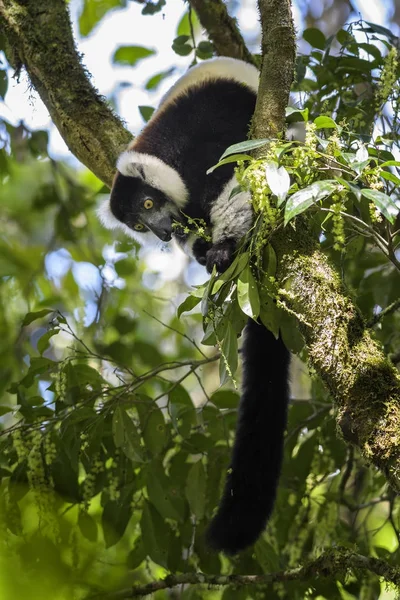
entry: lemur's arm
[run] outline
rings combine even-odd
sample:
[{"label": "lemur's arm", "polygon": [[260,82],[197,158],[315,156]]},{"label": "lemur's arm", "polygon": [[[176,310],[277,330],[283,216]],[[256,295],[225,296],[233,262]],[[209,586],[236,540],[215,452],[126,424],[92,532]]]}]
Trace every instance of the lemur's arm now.
[{"label": "lemur's arm", "polygon": [[207,251],[206,260],[206,266],[210,273],[215,263],[218,273],[226,270],[232,261],[238,243],[251,228],[254,217],[250,199],[250,194],[246,191],[237,191],[238,183],[234,175],[227,184],[220,195],[213,204],[211,210],[210,217],[212,228],[212,247]]}]

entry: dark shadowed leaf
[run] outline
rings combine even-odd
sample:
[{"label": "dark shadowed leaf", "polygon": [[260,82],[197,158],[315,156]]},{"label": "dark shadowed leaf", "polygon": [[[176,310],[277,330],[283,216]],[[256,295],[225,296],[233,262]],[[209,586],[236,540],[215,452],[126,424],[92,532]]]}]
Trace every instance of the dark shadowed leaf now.
[{"label": "dark shadowed leaf", "polygon": [[138,105],[139,111],[140,113],[145,122],[148,122],[150,119],[155,110],[154,107],[141,105],[139,107]]},{"label": "dark shadowed leaf", "polygon": [[168,544],[169,529],[164,520],[153,506],[149,502],[145,501],[144,503],[140,525],[144,547],[148,556],[156,563],[167,568]]},{"label": "dark shadowed leaf", "polygon": [[92,542],[97,542],[97,526],[96,522],[87,512],[83,510],[79,512],[78,525],[81,531],[85,538]]},{"label": "dark shadowed leaf", "polygon": [[380,212],[385,216],[387,220],[393,224],[398,213],[399,213],[399,209],[393,200],[386,194],[377,190],[369,189],[362,189],[361,193],[364,197],[373,202]]},{"label": "dark shadowed leaf", "polygon": [[196,517],[197,519],[201,519],[204,517],[206,492],[206,475],[203,463],[200,459],[190,467],[186,484],[186,496],[188,500],[191,511]]},{"label": "dark shadowed leaf", "polygon": [[322,31],[316,28],[308,28],[304,30],[303,35],[304,39],[313,47],[323,50],[326,45],[326,40],[325,36]]}]

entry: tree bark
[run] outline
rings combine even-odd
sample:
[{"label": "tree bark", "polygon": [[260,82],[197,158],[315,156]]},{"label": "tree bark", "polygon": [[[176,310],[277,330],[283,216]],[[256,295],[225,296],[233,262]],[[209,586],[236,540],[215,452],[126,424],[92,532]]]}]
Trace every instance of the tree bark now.
[{"label": "tree bark", "polygon": [[[310,363],[325,383],[337,406],[337,423],[346,441],[357,446],[365,458],[383,471],[394,490],[400,493],[400,378],[398,372],[388,360],[366,326],[359,311],[343,285],[339,274],[320,249],[318,240],[311,234],[306,218],[299,218],[274,236],[273,244],[278,260],[277,282],[286,306],[298,315],[298,323],[305,341]],[[259,0],[263,38],[262,45],[263,51],[261,76],[257,104],[253,121],[253,138],[273,138],[284,130],[285,113],[294,67],[295,38],[289,0]]]},{"label": "tree bark", "polygon": [[250,63],[255,64],[254,58],[248,49],[237,25],[236,19],[230,16],[223,0],[189,0],[190,5],[194,8],[199,18],[202,27],[206,30],[211,41],[212,41],[217,54],[224,56],[228,56],[246,61]]}]

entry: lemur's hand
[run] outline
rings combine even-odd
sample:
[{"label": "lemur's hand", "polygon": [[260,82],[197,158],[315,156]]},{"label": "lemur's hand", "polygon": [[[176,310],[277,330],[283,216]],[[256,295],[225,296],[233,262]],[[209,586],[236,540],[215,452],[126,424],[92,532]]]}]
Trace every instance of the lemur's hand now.
[{"label": "lemur's hand", "polygon": [[192,248],[192,252],[193,256],[199,264],[205,266],[206,264],[208,251],[212,248],[212,243],[202,238],[198,237],[194,242]]},{"label": "lemur's hand", "polygon": [[208,272],[212,272],[214,264],[215,265],[218,273],[222,273],[229,267],[233,260],[236,247],[235,239],[229,238],[220,242],[219,242],[211,247],[208,251],[206,257],[206,265]]}]

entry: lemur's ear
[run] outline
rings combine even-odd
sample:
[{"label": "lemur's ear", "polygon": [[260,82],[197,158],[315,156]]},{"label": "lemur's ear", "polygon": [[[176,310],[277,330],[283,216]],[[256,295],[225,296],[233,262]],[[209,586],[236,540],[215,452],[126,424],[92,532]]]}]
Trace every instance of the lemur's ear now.
[{"label": "lemur's ear", "polygon": [[128,151],[124,151],[119,157],[116,165],[118,170],[121,174],[126,176],[135,177],[145,180],[145,174],[144,169],[142,164],[136,160],[136,153]]}]

